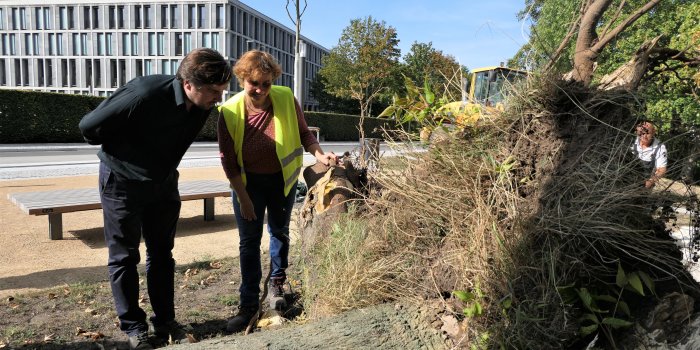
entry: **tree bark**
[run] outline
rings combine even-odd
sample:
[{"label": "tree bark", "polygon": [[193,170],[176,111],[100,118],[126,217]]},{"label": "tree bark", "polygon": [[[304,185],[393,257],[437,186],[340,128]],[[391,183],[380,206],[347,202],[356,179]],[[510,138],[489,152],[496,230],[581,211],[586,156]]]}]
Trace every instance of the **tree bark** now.
[{"label": "tree bark", "polygon": [[608,32],[606,27],[604,36],[599,38],[597,32],[597,26],[605,12],[611,4],[613,0],[593,0],[584,12],[581,21],[574,54],[572,71],[565,75],[576,81],[582,82],[585,86],[591,83],[595,67],[596,60],[602,51],[612,40],[644,14],[656,6],[662,0],[651,0],[638,9],[624,20],[616,27]]}]

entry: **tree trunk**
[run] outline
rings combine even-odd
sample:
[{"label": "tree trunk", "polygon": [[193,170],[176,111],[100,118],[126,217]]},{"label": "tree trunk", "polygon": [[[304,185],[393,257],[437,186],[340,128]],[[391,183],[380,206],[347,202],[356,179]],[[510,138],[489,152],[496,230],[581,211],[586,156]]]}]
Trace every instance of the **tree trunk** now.
[{"label": "tree trunk", "polygon": [[629,61],[612,72],[602,77],[599,89],[608,90],[619,88],[631,91],[636,91],[642,79],[649,68],[649,56],[655,48],[661,36],[657,36],[656,38],[646,41]]}]

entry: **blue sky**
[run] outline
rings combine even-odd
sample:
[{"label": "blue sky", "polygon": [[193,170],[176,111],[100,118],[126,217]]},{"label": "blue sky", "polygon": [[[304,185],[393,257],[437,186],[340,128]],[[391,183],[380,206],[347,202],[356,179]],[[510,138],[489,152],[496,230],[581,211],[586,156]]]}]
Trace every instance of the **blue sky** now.
[{"label": "blue sky", "polygon": [[[302,18],[302,35],[330,49],[336,46],[343,30],[349,25],[351,20],[370,16],[397,29],[402,58],[407,53],[414,41],[425,43],[432,42],[433,47],[453,56],[463,65],[471,69],[499,64],[510,59],[527,40],[528,30],[528,23],[517,22],[516,15],[524,6],[525,0],[328,0],[307,0],[308,6]],[[243,0],[242,2],[282,24],[293,29],[294,27],[285,10],[286,0]],[[293,11],[293,0],[289,10]]]}]

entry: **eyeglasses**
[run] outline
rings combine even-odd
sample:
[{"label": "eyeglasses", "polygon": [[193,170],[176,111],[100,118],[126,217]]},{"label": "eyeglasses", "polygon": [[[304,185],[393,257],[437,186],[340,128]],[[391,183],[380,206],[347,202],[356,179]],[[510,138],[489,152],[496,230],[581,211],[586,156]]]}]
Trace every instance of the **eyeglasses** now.
[{"label": "eyeglasses", "polygon": [[267,81],[260,83],[260,82],[256,80],[251,80],[253,81],[248,81],[249,84],[254,87],[261,87],[266,89],[270,87],[271,87],[272,83],[271,81]]}]

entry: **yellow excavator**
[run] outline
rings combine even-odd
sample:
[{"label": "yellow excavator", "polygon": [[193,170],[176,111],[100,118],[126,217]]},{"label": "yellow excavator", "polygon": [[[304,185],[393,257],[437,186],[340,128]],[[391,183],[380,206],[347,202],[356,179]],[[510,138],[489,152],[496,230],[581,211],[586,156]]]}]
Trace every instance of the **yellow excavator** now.
[{"label": "yellow excavator", "polygon": [[508,90],[519,80],[527,77],[527,72],[502,66],[493,66],[474,69],[471,73],[468,92],[463,100],[445,104],[438,109],[436,117],[440,120],[441,127],[436,128],[428,126],[421,129],[421,139],[426,140],[438,129],[449,130],[461,129],[467,126],[476,124],[477,120],[486,116],[493,116],[503,109],[503,101],[508,94]]}]

